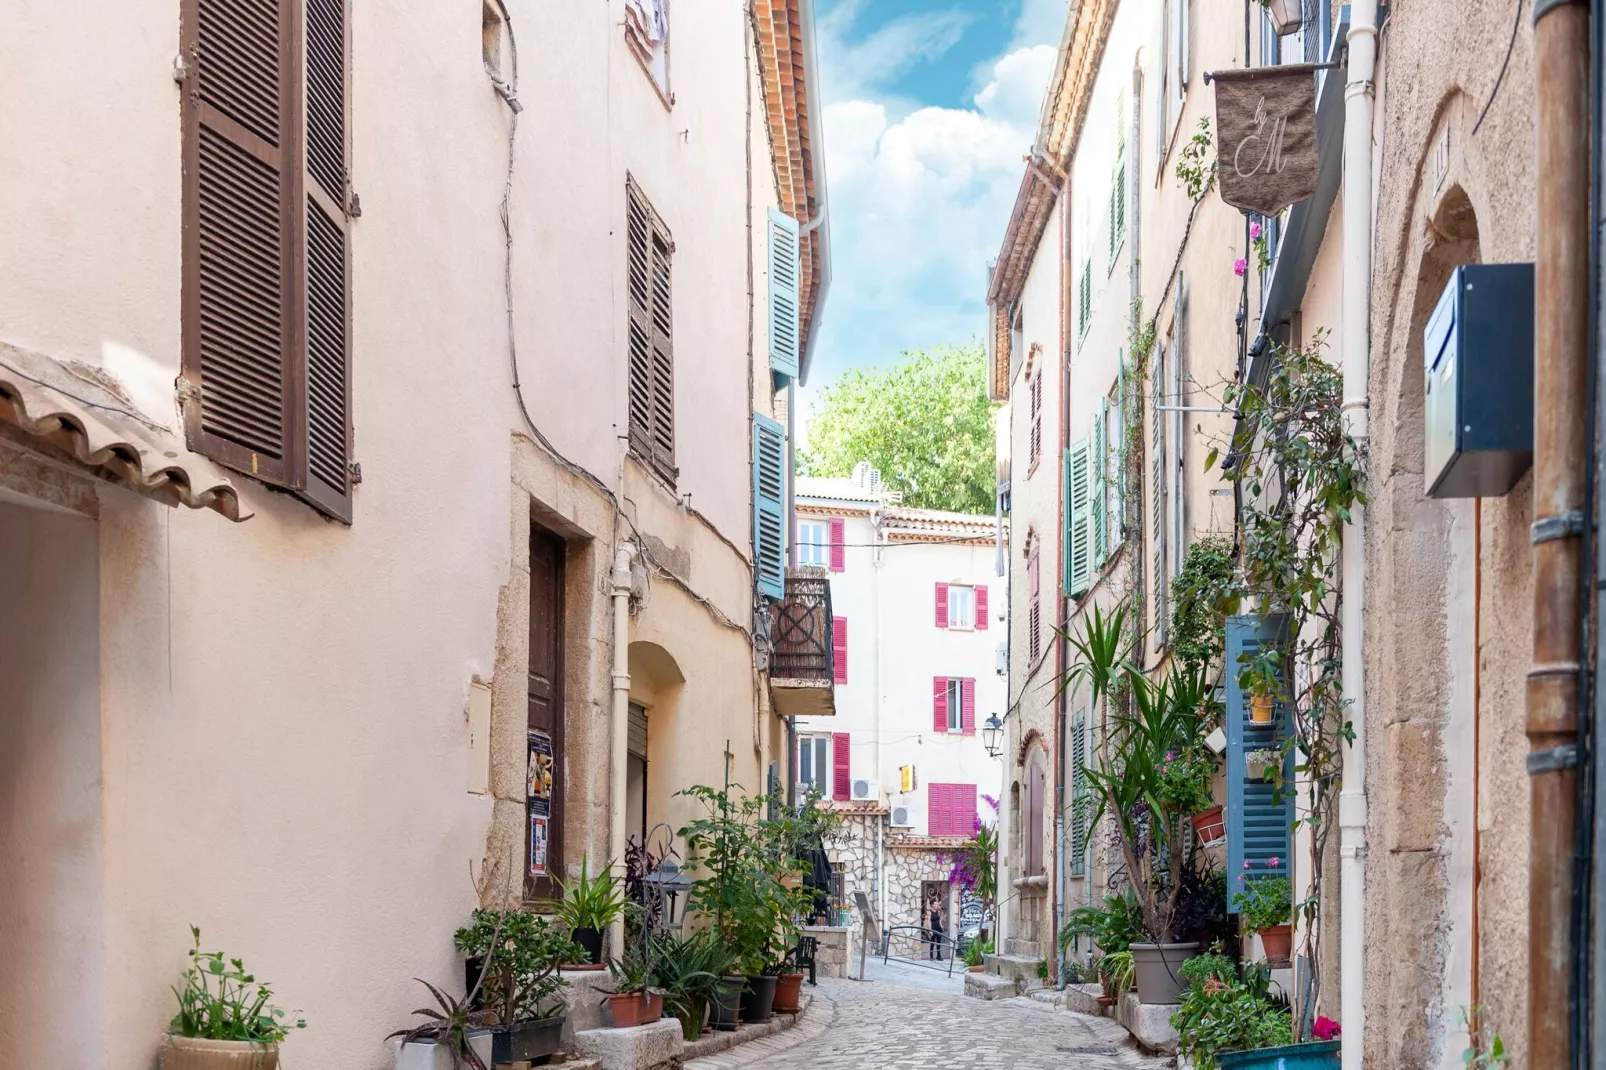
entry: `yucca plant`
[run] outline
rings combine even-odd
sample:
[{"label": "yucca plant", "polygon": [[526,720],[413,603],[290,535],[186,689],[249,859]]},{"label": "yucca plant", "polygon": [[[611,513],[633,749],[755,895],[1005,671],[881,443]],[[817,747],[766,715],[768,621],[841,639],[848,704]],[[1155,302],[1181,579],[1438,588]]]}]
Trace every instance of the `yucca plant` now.
[{"label": "yucca plant", "polygon": [[623,889],[609,861],[594,878],[589,873],[589,859],[583,858],[579,877],[562,883],[562,896],[548,904],[550,911],[558,916],[572,930],[590,929],[600,932],[606,930],[623,910],[626,900]]},{"label": "yucca plant", "polygon": [[679,936],[663,932],[653,937],[652,983],[663,990],[665,1004],[680,1022],[686,1039],[693,1040],[699,1035],[705,1010],[717,996],[724,975],[730,973],[736,958],[731,949],[706,929]]}]

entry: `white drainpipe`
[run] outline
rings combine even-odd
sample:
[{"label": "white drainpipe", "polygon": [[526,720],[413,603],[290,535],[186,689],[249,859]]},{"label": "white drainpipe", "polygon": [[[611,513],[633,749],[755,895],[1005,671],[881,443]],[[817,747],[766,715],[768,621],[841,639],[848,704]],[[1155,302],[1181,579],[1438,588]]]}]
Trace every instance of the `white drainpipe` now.
[{"label": "white drainpipe", "polygon": [[[1365,1016],[1365,873],[1367,808],[1365,787],[1366,727],[1363,629],[1363,603],[1365,574],[1364,509],[1357,504],[1343,533],[1341,555],[1342,613],[1342,693],[1354,732],[1354,742],[1342,752],[1342,783],[1339,801],[1341,869],[1341,1008],[1342,1070],[1362,1070]],[[1343,173],[1342,350],[1343,409],[1350,433],[1363,451],[1369,441],[1368,410],[1370,288],[1372,276],[1372,143],[1377,41],[1377,0],[1352,0],[1348,44]]]},{"label": "white drainpipe", "polygon": [[[622,875],[626,844],[629,695],[631,678],[629,671],[629,607],[633,546],[623,543],[615,553],[611,577],[613,608],[612,706],[609,851],[617,872]],[[624,919],[622,913],[613,923],[610,929],[612,953],[621,956],[625,945]]]}]

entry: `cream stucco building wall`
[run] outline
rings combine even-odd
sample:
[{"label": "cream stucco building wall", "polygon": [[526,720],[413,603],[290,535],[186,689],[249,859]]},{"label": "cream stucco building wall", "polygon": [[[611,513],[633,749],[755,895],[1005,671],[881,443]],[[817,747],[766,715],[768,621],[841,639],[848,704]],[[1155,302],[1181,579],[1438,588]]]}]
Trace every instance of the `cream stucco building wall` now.
[{"label": "cream stucco building wall", "polygon": [[[477,903],[519,893],[524,862],[532,526],[564,546],[559,674],[565,735],[560,872],[611,856],[612,622],[609,575],[616,547],[633,549],[627,686],[649,716],[648,820],[678,827],[689,814],[674,790],[722,778],[728,738],[732,779],[756,788],[785,746],[754,659],[751,414],[770,369],[759,343],[766,288],[751,251],[775,191],[757,84],[764,57],[741,7],[673,5],[669,98],[657,89],[623,38],[623,2],[547,10],[514,1],[505,11],[517,49],[519,127],[486,75],[480,6],[423,8],[397,20],[370,2],[351,3],[350,176],[362,209],[351,225],[351,456],[362,466],[349,527],[235,473],[244,523],[158,504],[77,468],[59,452],[0,422],[0,637],[0,718],[13,745],[0,771],[12,868],[1,912],[0,1067],[30,1062],[47,1007],[81,1008],[65,1059],[73,1066],[145,1067],[167,1022],[191,924],[272,982],[279,1001],[309,1018],[286,1057],[314,1066],[386,1067],[383,1034],[403,1024],[421,996],[414,975],[448,982],[460,972],[450,936]],[[182,334],[178,7],[139,1],[84,24],[51,5],[14,4],[0,58],[0,86],[17,108],[0,141],[12,167],[0,185],[0,342],[107,377],[154,432],[182,442],[175,391]],[[625,175],[634,177],[674,235],[676,474],[671,485],[626,453]],[[492,687],[489,747],[471,738],[470,691],[476,681]],[[491,764],[488,791],[471,795],[475,761]]]}]

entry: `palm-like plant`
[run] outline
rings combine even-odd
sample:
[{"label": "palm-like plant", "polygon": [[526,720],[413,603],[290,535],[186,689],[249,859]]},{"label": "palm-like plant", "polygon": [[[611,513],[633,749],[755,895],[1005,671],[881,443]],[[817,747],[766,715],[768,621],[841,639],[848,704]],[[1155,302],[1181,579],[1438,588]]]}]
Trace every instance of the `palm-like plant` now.
[{"label": "palm-like plant", "polygon": [[451,1053],[453,1070],[461,1070],[466,1066],[476,1070],[490,1070],[469,1044],[468,1034],[473,1030],[487,1027],[495,1023],[496,1015],[490,1010],[475,1010],[472,1005],[479,986],[462,1000],[458,1000],[426,981],[416,979],[428,989],[437,1002],[437,1006],[417,1009],[413,1013],[428,1020],[414,1028],[397,1030],[385,1039],[401,1037],[404,1043],[425,1040],[444,1046]]},{"label": "palm-like plant", "polygon": [[705,1008],[716,998],[724,976],[730,972],[736,958],[731,949],[706,929],[681,936],[661,932],[653,938],[652,982],[663,990],[665,1004],[681,1023],[686,1040],[694,1040],[700,1032]]}]

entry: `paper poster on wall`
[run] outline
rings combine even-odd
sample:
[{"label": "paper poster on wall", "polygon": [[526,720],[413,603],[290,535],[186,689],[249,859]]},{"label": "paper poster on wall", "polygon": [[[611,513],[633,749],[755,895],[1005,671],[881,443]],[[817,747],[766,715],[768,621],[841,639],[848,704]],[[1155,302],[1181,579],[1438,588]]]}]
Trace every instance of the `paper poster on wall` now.
[{"label": "paper poster on wall", "polygon": [[530,877],[540,877],[548,875],[548,862],[549,828],[554,780],[554,757],[551,737],[544,732],[533,730],[528,733],[529,747],[527,777],[527,802],[529,810],[530,839],[528,856]]}]

